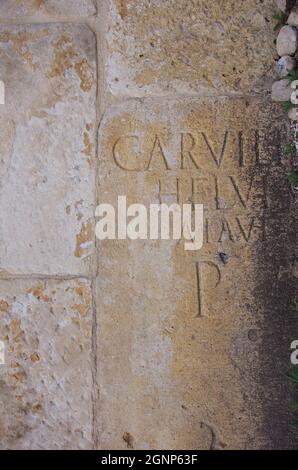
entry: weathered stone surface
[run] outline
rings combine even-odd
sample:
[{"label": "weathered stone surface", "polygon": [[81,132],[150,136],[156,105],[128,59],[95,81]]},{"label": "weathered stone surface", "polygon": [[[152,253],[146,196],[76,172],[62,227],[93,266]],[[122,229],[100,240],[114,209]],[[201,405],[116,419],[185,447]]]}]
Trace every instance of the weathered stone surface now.
[{"label": "weathered stone surface", "polygon": [[297,33],[296,29],[290,26],[285,25],[281,29],[277,37],[276,44],[277,52],[279,56],[290,55],[292,55],[296,53],[298,42]]},{"label": "weathered stone surface", "polygon": [[98,410],[100,421],[98,432],[100,449],[226,449],[279,448],[291,447],[288,382],[283,375],[288,366],[289,325],[290,317],[285,318],[293,287],[289,279],[292,268],[290,228],[288,215],[289,193],[286,177],[286,162],[281,150],[282,143],[288,140],[281,107],[257,99],[172,100],[162,103],[157,99],[131,100],[110,109],[101,123],[99,144],[100,174],[98,193],[101,203],[110,203],[117,207],[117,196],[127,195],[127,203],[190,202],[203,203],[205,212],[204,247],[198,252],[184,251],[184,241],[106,240],[99,242],[99,274],[97,282],[97,303],[100,400]]},{"label": "weathered stone surface", "polygon": [[35,17],[33,16],[44,17],[51,17],[53,18],[61,16],[87,16],[94,15],[96,11],[94,1],[92,0],[14,0],[1,0],[0,5],[0,18],[21,18],[25,16]]},{"label": "weathered stone surface", "polygon": [[288,75],[289,71],[294,70],[296,66],[296,59],[290,56],[284,56],[280,58],[277,63],[277,71],[278,75],[282,78]]},{"label": "weathered stone surface", "polygon": [[0,449],[87,449],[92,447],[92,406],[91,399],[92,385],[91,362],[92,302],[90,285],[86,280],[79,279],[70,281],[38,280],[0,280],[0,339],[5,343],[5,364],[0,366]]},{"label": "weathered stone surface", "polygon": [[279,80],[273,83],[271,93],[271,97],[273,101],[280,102],[284,102],[290,100],[293,90],[290,85],[289,80],[285,79],[281,80]]},{"label": "weathered stone surface", "polygon": [[94,174],[96,74],[95,57],[95,37],[88,27],[81,25],[61,25],[48,24],[28,26],[0,26],[0,76],[6,86],[6,104],[1,106],[0,125],[2,135],[0,146],[0,170],[1,174],[0,191],[0,269],[14,273],[79,274],[89,272],[93,247]]},{"label": "weathered stone surface", "polygon": [[113,0],[108,2],[109,10],[107,33],[108,56],[107,63],[107,80],[109,90],[115,95],[145,96],[150,93],[165,94],[178,91],[182,93],[204,92],[208,93],[217,92],[258,90],[267,86],[267,79],[274,61],[274,34],[270,20],[275,10],[273,1],[246,0],[245,2],[220,0],[215,2],[204,0],[156,0],[151,2],[140,0]]}]

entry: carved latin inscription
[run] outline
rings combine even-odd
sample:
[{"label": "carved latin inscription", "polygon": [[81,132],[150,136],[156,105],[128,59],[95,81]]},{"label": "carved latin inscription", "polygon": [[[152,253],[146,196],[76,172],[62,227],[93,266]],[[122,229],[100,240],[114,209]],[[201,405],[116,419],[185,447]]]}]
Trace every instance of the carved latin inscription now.
[{"label": "carved latin inscription", "polygon": [[202,256],[200,252],[195,263],[195,273],[197,296],[197,317],[207,316],[205,296],[206,287],[217,290],[222,280],[222,267],[213,260],[222,245],[241,247],[251,245],[257,241],[264,242],[267,237],[267,222],[271,212],[282,209],[275,206],[276,200],[271,193],[276,181],[280,182],[281,153],[279,146],[281,130],[277,129],[271,130],[269,134],[262,130],[239,130],[223,129],[215,134],[210,131],[182,131],[172,136],[170,129],[163,128],[160,133],[149,133],[136,131],[131,134],[123,134],[116,139],[112,147],[112,154],[115,165],[124,173],[130,172],[138,174],[137,178],[141,177],[143,195],[154,187],[156,192],[152,197],[160,203],[182,203],[204,204],[204,246],[207,255]]},{"label": "carved latin inscription", "polygon": [[126,171],[148,171],[153,170],[159,163],[164,170],[187,170],[191,169],[200,170],[213,170],[225,169],[231,164],[235,167],[242,168],[249,166],[269,165],[272,160],[272,156],[269,160],[266,149],[274,138],[275,152],[273,160],[280,161],[280,148],[275,148],[279,141],[278,137],[280,133],[279,129],[272,131],[269,136],[263,131],[253,129],[249,131],[239,131],[223,130],[220,135],[211,135],[205,131],[193,132],[183,132],[172,137],[177,149],[170,149],[170,139],[162,134],[153,134],[146,137],[147,146],[144,145],[144,138],[136,133],[119,136],[114,142],[112,150],[113,158],[118,167]]}]

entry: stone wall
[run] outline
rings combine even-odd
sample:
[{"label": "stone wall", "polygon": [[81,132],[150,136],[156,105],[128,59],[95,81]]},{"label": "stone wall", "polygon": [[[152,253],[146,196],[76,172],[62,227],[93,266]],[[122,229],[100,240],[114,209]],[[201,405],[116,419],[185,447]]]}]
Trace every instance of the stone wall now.
[{"label": "stone wall", "polygon": [[[216,2],[204,0],[4,0],[0,1],[0,79],[5,83],[5,105],[0,106],[0,339],[5,343],[5,364],[0,365],[0,440],[2,449],[225,449],[294,448],[296,444],[290,430],[291,393],[286,375],[296,319],[290,313],[294,289],[292,274],[294,240],[289,189],[285,176],[286,160],[281,147],[288,134],[288,124],[279,106],[271,104],[269,92],[274,75],[275,45],[271,19],[276,7],[272,0],[220,0]],[[204,246],[199,252],[185,252],[182,241],[138,240],[96,241],[94,212],[100,202],[116,203],[118,195],[127,195],[128,202],[203,202],[205,210]]]}]

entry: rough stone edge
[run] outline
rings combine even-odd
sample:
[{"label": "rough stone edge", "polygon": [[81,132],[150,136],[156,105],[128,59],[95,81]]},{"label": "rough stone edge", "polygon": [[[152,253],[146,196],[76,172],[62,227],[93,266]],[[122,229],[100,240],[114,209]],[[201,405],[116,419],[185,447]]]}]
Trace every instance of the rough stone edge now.
[{"label": "rough stone edge", "polygon": [[[288,117],[290,121],[291,142],[287,144],[290,151],[291,163],[290,172],[297,177],[291,181],[288,174],[289,183],[292,195],[292,207],[290,211],[290,214],[293,218],[294,229],[298,227],[298,108],[297,103],[294,104],[291,97],[289,101],[283,104],[286,112],[288,108]],[[275,0],[276,5],[280,10],[284,16],[285,24],[289,24],[292,29],[296,31],[297,39],[298,37],[298,21],[296,25],[290,20],[292,12],[294,12],[298,15],[298,0]],[[294,260],[291,275],[293,279],[297,279],[298,269],[298,236],[296,235],[293,257]],[[293,76],[288,78],[289,86],[293,93],[296,88],[291,86],[294,80],[298,80],[298,42],[294,56],[296,60],[296,67],[292,70]],[[294,291],[293,308],[297,312],[298,307],[297,303],[298,289],[296,280],[296,286]],[[293,385],[293,399],[297,401],[298,393],[298,387]],[[284,4],[286,8],[281,8]],[[295,417],[295,412],[292,413]],[[296,98],[298,95],[296,91]]]}]

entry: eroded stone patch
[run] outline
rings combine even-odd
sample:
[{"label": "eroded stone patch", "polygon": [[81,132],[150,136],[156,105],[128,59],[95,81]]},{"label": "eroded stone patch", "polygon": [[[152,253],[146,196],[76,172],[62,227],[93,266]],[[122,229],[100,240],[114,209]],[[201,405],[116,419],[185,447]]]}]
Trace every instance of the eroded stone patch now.
[{"label": "eroded stone patch", "polygon": [[[94,195],[95,103],[96,95],[95,37],[88,27],[81,25],[62,25],[49,24],[43,25],[0,27],[0,76],[6,84],[6,105],[1,109],[0,124],[6,140],[1,145],[0,219],[1,227],[0,268],[11,273],[86,274],[92,269],[93,238],[88,227],[93,225]],[[80,200],[79,219],[77,204]]]},{"label": "eroded stone patch", "polygon": [[115,0],[108,2],[109,9],[107,40],[108,47],[107,80],[110,92],[118,96],[145,96],[151,93],[166,94],[175,92],[184,93],[211,93],[218,92],[222,94],[233,91],[259,91],[267,88],[275,52],[271,19],[276,8],[273,0],[260,1],[250,0],[244,2],[223,0],[212,2],[203,0],[195,1],[155,0],[151,2],[136,0]]},{"label": "eroded stone patch", "polygon": [[0,367],[0,429],[2,449],[92,449],[92,415],[91,392],[92,385],[91,360],[92,301],[90,283],[82,278],[72,281],[36,280],[20,281],[14,280],[0,281],[1,310],[0,315],[0,336],[5,345],[5,364]]}]

